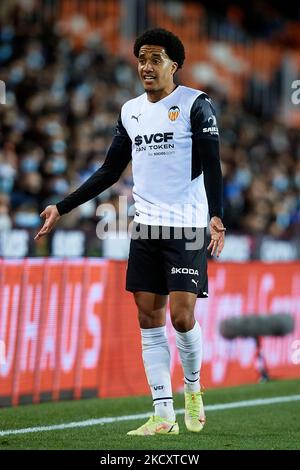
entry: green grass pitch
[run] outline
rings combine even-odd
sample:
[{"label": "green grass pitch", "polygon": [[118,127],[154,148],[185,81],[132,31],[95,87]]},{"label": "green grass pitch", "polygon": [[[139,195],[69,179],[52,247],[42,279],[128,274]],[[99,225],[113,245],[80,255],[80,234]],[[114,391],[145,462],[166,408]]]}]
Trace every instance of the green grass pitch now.
[{"label": "green grass pitch", "polygon": [[[300,394],[300,379],[291,381],[276,381],[239,387],[207,390],[204,396],[204,403],[212,409],[207,411],[207,423],[203,431],[197,434],[188,432],[185,428],[182,414],[177,415],[181,433],[177,436],[159,436],[149,437],[127,436],[126,432],[139,426],[148,418],[127,420],[79,427],[74,427],[20,434],[3,434],[9,430],[55,425],[107,417],[117,417],[150,412],[152,408],[150,397],[133,397],[114,399],[94,399],[41,404],[0,409],[0,450],[25,449],[52,449],[143,450],[209,450],[264,449],[271,450],[300,449],[300,398],[289,402],[248,406],[244,404],[231,409],[213,409],[213,405],[260,399],[288,396]],[[183,395],[175,395],[175,409],[182,409],[184,405]]]}]

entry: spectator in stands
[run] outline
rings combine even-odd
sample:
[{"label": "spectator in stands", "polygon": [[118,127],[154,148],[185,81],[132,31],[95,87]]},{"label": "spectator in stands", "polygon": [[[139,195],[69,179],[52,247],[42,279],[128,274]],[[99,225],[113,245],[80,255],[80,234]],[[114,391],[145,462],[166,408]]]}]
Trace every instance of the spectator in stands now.
[{"label": "spectator in stands", "polygon": [[[0,26],[0,77],[7,85],[7,105],[0,107],[0,133],[2,140],[0,151],[0,191],[9,199],[11,218],[15,226],[20,227],[21,214],[29,210],[35,214],[48,203],[53,204],[80,184],[103,162],[120,106],[132,96],[136,96],[139,85],[133,67],[123,59],[109,58],[97,40],[79,50],[52,25],[36,21],[35,13],[29,9],[25,14],[19,6]],[[225,215],[224,222],[229,232],[260,234],[269,234],[276,237],[291,237],[299,226],[300,214],[300,131],[292,131],[279,124],[276,115],[265,121],[253,114],[240,103],[231,103],[219,90],[215,93],[211,90],[207,90],[219,107],[223,169],[224,177]],[[116,194],[131,196],[132,179],[129,169],[117,184],[112,193],[108,191],[88,207],[74,212],[68,220],[68,227],[78,227],[82,220],[88,227],[96,223],[95,210],[99,202],[106,202]],[[227,16],[242,32],[244,15],[236,17],[236,11]],[[271,24],[266,24],[266,17],[262,18],[262,30],[274,31],[277,27],[275,13]]]}]

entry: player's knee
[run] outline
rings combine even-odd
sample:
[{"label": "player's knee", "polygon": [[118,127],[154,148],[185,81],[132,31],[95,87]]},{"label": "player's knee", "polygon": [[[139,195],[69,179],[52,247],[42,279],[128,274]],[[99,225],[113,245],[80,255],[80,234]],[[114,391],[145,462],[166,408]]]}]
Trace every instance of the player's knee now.
[{"label": "player's knee", "polygon": [[154,311],[149,312],[149,311],[138,310],[138,317],[139,323],[141,328],[155,328],[160,327],[165,325],[165,317],[163,309]]},{"label": "player's knee", "polygon": [[176,330],[180,332],[184,332],[188,331],[193,328],[195,322],[193,309],[192,309],[187,306],[180,305],[175,307],[171,310],[171,318],[172,324],[175,329]]}]

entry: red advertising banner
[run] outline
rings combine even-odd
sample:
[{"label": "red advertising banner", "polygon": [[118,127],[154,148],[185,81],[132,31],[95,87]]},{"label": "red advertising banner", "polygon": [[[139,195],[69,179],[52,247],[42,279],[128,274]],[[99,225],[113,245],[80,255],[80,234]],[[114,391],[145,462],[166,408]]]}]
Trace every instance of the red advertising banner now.
[{"label": "red advertising banner", "polygon": [[[246,383],[257,382],[259,378],[257,370],[256,345],[253,339],[238,339],[231,341],[223,339],[219,332],[219,323],[227,317],[255,314],[271,315],[278,313],[287,313],[293,316],[295,323],[294,333],[283,337],[266,337],[262,339],[262,350],[270,376],[274,379],[300,377],[300,354],[296,355],[295,350],[296,343],[300,338],[300,263],[270,263],[252,262],[247,264],[231,263],[210,263],[209,268],[209,299],[198,299],[196,310],[196,317],[201,325],[203,334],[203,358],[202,377],[205,387],[230,386]],[[179,384],[182,375],[177,353],[174,351],[173,360],[173,379],[175,384]]]},{"label": "red advertising banner", "polygon": [[[142,362],[140,333],[133,296],[125,290],[126,263],[99,259],[40,259],[0,260],[0,405],[16,405],[22,403],[65,398],[80,398],[84,396],[115,397],[149,393]],[[214,263],[209,264],[209,299],[198,299],[195,314],[202,328],[203,346],[202,384],[207,388],[255,382],[259,379],[255,341],[251,339],[224,340],[219,333],[220,322],[227,317],[255,314],[271,315],[277,313],[288,313],[294,316],[295,328],[293,333],[281,338],[270,337],[262,339],[262,350],[270,376],[275,379],[300,377],[300,263],[280,263],[270,264],[254,262],[246,264]],[[175,342],[175,335],[168,313],[167,318],[167,330],[171,353],[172,382],[175,391],[180,391],[183,386],[182,370]]]}]

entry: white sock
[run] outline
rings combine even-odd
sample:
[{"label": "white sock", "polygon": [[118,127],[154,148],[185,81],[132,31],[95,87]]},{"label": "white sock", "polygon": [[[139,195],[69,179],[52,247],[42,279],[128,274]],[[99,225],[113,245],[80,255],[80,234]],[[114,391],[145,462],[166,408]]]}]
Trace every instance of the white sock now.
[{"label": "white sock", "polygon": [[172,387],[171,383],[170,366],[170,354],[169,347],[166,335],[166,327],[157,327],[159,328],[141,329],[142,343],[142,352],[145,370],[148,382],[150,387],[155,408],[155,414],[171,421],[175,421],[175,415],[173,405]]},{"label": "white sock", "polygon": [[202,337],[201,328],[198,322],[196,320],[194,327],[187,332],[180,332],[176,331],[176,343],[179,353],[184,373],[185,391],[190,392],[196,392],[200,391],[200,371],[202,359]]},{"label": "white sock", "polygon": [[168,420],[168,421],[175,422],[176,420],[175,414],[173,406],[173,400],[169,400],[163,401],[164,400],[160,400],[154,403],[155,412],[155,416],[159,416]]}]

